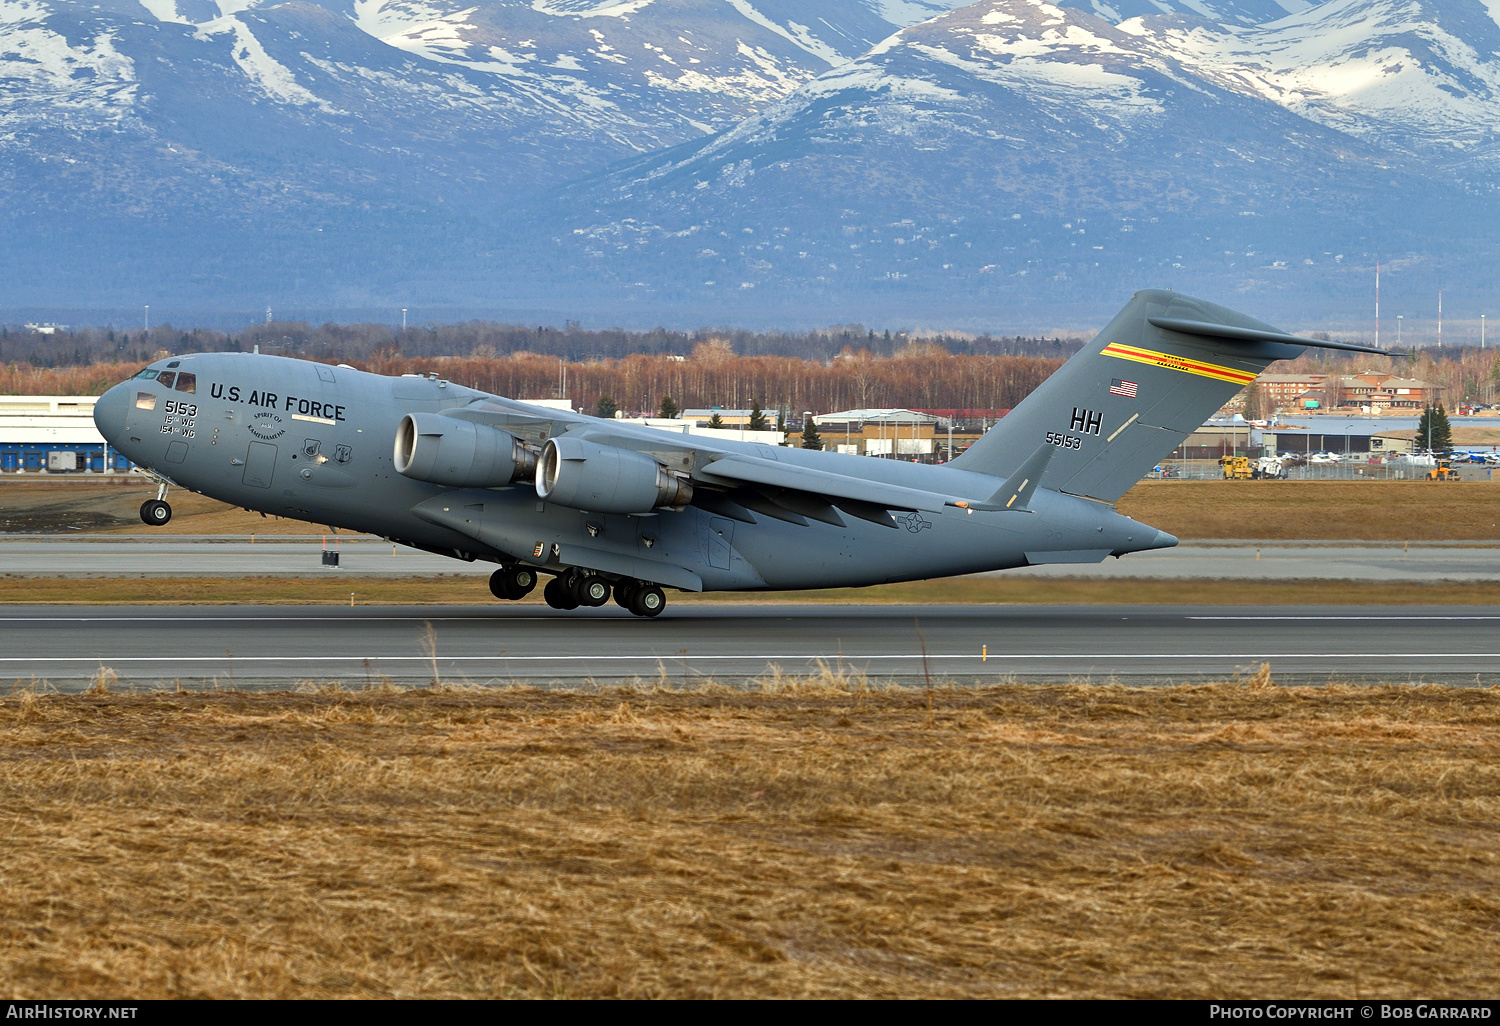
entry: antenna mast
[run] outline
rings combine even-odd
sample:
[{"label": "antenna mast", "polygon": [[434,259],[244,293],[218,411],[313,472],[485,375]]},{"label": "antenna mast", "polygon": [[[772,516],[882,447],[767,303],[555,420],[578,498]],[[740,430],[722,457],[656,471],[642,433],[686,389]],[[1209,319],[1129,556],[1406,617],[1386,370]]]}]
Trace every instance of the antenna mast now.
[{"label": "antenna mast", "polygon": [[1375,337],[1374,344],[1377,349],[1380,345],[1380,265],[1377,260],[1375,276]]}]

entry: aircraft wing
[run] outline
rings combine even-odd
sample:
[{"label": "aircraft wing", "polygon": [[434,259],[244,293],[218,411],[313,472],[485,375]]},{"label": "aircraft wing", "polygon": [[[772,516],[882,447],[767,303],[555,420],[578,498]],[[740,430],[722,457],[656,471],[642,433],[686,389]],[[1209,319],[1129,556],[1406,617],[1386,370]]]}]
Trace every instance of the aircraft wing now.
[{"label": "aircraft wing", "polygon": [[717,459],[701,468],[698,473],[706,480],[731,486],[749,484],[789,489],[825,498],[832,504],[843,507],[839,499],[890,509],[942,512],[945,505],[944,497],[926,491],[738,455]]},{"label": "aircraft wing", "polygon": [[536,445],[548,438],[581,430],[580,436],[596,443],[630,449],[649,456],[677,472],[688,474],[701,485],[693,504],[725,516],[754,523],[754,512],[800,525],[811,519],[842,526],[839,512],[893,529],[897,526],[889,511],[941,511],[953,502],[953,496],[767,459],[716,444],[712,440],[653,428],[619,424],[536,407],[499,397],[490,397],[442,415],[498,427]]},{"label": "aircraft wing", "polygon": [[579,415],[537,407],[499,397],[487,397],[464,406],[442,411],[442,415],[502,429],[535,444],[559,431],[559,425],[568,425],[583,420]]}]

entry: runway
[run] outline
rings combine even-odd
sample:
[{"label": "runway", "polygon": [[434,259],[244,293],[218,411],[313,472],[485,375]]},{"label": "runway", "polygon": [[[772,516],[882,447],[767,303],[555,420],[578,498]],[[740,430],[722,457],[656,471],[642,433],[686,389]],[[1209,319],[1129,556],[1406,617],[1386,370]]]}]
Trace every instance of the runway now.
[{"label": "runway", "polygon": [[[150,535],[0,536],[0,567],[11,576],[65,577],[124,576],[170,577],[275,575],[284,576],[331,575],[349,577],[455,574],[489,575],[495,565],[481,562],[468,563],[366,537],[340,540],[341,560],[338,569],[321,566],[322,543],[319,538],[190,536]],[[1066,564],[1001,571],[998,576],[1098,578],[1266,580],[1327,579],[1378,582],[1411,581],[1500,581],[1500,544],[1477,542],[1436,543],[1199,541],[1090,564]]]},{"label": "runway", "polygon": [[670,608],[659,620],[641,620],[611,606],[565,614],[531,605],[487,607],[9,607],[0,618],[0,679],[77,692],[104,666],[118,674],[117,688],[288,688],[304,680],[358,687],[386,680],[407,687],[440,680],[494,685],[513,681],[541,685],[667,681],[676,687],[710,678],[735,686],[779,668],[788,675],[815,672],[820,664],[867,674],[872,681],[917,684],[927,678],[982,684],[1009,681],[1078,680],[1144,683],[1226,678],[1268,662],[1280,683],[1403,681],[1500,684],[1500,607],[1304,607],[702,606]]}]

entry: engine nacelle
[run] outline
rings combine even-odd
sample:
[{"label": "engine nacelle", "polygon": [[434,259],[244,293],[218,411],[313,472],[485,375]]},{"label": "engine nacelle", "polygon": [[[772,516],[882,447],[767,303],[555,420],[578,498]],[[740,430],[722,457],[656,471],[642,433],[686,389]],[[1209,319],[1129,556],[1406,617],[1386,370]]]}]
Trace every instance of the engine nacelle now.
[{"label": "engine nacelle", "polygon": [[634,451],[563,436],[546,441],[537,467],[536,486],[538,497],[549,502],[591,512],[641,514],[660,508],[679,508],[687,505],[692,499],[692,482],[673,474],[652,458]]},{"label": "engine nacelle", "polygon": [[397,430],[394,449],[394,466],[401,475],[420,481],[452,486],[495,487],[530,478],[536,469],[536,455],[514,436],[502,430],[465,420],[431,413],[413,413],[403,416]]}]

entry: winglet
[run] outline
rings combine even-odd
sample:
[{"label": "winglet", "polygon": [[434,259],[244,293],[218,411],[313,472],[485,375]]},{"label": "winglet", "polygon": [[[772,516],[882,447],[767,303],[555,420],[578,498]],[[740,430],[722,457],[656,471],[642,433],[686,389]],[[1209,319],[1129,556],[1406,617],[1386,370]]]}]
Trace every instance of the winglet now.
[{"label": "winglet", "polygon": [[1029,503],[1056,448],[1050,444],[1043,444],[1014,471],[1001,488],[985,502],[978,503],[961,500],[947,504],[969,511],[997,511],[1030,512]]}]

